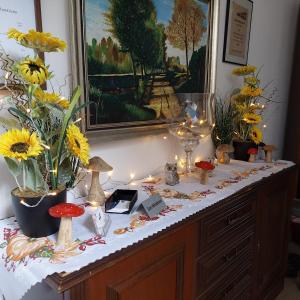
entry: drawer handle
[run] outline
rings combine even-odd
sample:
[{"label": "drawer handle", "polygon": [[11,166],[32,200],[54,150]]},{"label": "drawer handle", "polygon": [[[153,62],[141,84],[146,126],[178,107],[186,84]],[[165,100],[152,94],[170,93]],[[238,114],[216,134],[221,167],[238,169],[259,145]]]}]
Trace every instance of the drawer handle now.
[{"label": "drawer handle", "polygon": [[238,257],[238,251],[236,248],[235,251],[233,254],[230,254],[224,255],[224,258],[226,262],[230,262],[234,260],[234,259]]},{"label": "drawer handle", "polygon": [[228,216],[227,219],[227,225],[232,225],[239,221],[240,218],[236,216]]}]

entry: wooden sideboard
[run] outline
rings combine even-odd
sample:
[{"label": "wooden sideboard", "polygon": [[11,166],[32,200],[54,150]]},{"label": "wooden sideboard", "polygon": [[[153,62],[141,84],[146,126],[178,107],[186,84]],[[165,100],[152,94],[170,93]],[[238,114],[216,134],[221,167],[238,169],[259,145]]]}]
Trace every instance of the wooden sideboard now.
[{"label": "wooden sideboard", "polygon": [[71,300],[173,300],[205,299],[209,300],[220,299],[275,299],[283,287],[287,258],[289,207],[296,190],[296,167],[292,167],[262,180],[240,191],[232,196],[153,236],[134,245],[87,266],[76,272],[68,274],[55,274],[47,278],[48,284]]}]

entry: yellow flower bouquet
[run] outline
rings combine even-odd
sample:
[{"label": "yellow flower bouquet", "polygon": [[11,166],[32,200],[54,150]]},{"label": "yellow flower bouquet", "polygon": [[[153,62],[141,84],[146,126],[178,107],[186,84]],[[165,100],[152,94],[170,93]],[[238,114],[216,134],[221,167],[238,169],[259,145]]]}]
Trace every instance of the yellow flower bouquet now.
[{"label": "yellow flower bouquet", "polygon": [[[71,188],[78,182],[80,169],[89,163],[89,143],[77,125],[80,111],[83,107],[78,105],[80,94],[79,87],[74,90],[72,97],[68,99],[53,91],[47,91],[44,86],[52,87],[51,80],[54,75],[44,63],[41,53],[64,51],[66,43],[48,33],[37,32],[31,29],[28,33],[22,33],[15,29],[10,29],[7,34],[8,39],[13,39],[22,46],[33,49],[34,56],[15,61],[9,68],[3,69],[7,72],[5,77],[11,80],[7,87],[11,92],[11,96],[7,97],[5,104],[8,111],[15,120],[15,126],[11,128],[11,119],[5,119],[1,117],[1,123],[6,127],[6,131],[0,135],[0,154],[4,157],[5,161],[17,184],[18,188],[12,191],[12,195],[21,201],[15,205],[23,204],[24,207],[32,209],[36,206],[25,200],[31,197],[43,203],[50,202],[42,199],[61,193],[67,188]],[[36,233],[32,236],[40,236],[45,234]],[[40,218],[46,218],[45,214]],[[20,221],[16,212],[19,223]],[[54,232],[46,232],[49,234]]]},{"label": "yellow flower bouquet", "polygon": [[262,114],[265,107],[265,101],[270,101],[264,94],[264,90],[261,86],[261,81],[259,77],[259,72],[255,66],[245,66],[233,69],[232,74],[243,78],[243,87],[235,91],[231,98],[236,112],[234,121],[235,129],[235,137],[237,141],[247,142],[251,141],[258,145],[263,141],[263,136],[262,131],[259,126],[262,121]]}]

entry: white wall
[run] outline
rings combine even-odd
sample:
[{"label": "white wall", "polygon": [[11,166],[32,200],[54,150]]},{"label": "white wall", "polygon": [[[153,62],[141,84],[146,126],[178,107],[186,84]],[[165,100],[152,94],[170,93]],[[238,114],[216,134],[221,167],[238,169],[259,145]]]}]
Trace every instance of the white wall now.
[{"label": "white wall", "polygon": [[[265,111],[265,122],[267,127],[264,131],[264,142],[279,146],[275,157],[280,158],[282,153],[288,97],[289,96],[290,78],[291,74],[298,12],[300,0],[254,0],[254,5],[248,63],[262,68],[261,77],[264,83],[273,82],[268,91],[275,87],[278,91],[274,100],[279,101],[279,104],[270,104]],[[225,94],[241,83],[230,74],[232,65],[221,62],[222,57],[224,25],[226,6],[226,0],[220,0],[220,13],[219,52],[217,78],[217,91],[221,94]]]}]

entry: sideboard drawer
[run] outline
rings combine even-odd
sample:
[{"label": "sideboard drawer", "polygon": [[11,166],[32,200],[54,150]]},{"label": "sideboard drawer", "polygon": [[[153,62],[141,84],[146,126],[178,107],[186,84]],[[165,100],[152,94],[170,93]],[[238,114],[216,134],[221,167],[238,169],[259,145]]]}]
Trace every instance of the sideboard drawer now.
[{"label": "sideboard drawer", "polygon": [[241,268],[248,268],[253,265],[254,243],[255,243],[254,234],[254,227],[252,233],[251,231],[245,235],[239,240],[227,245],[220,249],[217,249],[217,251],[213,251],[207,255],[200,258],[197,263],[197,269],[196,282],[197,290],[196,292],[197,296],[204,293],[211,286],[223,280],[227,280],[229,274],[234,273],[240,272]]},{"label": "sideboard drawer", "polygon": [[214,209],[207,215],[199,221],[199,228],[198,232],[199,236],[198,257],[203,255],[217,243],[221,244],[235,240],[237,236],[244,234],[247,229],[249,229],[249,223],[254,224],[255,219],[257,194],[255,193],[248,194],[246,195],[235,199],[229,203],[222,205],[218,209]]},{"label": "sideboard drawer", "polygon": [[252,276],[252,268],[248,268],[241,272],[237,276],[233,276],[236,274],[232,274],[232,276],[228,276],[226,281],[210,289],[211,290],[195,299],[199,300],[246,300],[251,299],[251,294],[252,288],[251,284]]}]

